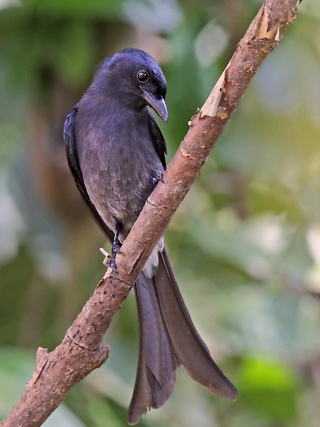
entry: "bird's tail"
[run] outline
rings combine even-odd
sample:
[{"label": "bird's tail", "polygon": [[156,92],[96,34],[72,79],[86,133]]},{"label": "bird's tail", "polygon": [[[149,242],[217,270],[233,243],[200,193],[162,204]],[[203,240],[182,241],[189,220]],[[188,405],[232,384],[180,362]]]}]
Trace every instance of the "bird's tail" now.
[{"label": "bird's tail", "polygon": [[140,341],[139,358],[136,380],[133,394],[129,409],[128,418],[129,424],[135,424],[148,409],[161,407],[172,393],[175,382],[175,370],[181,363],[192,378],[216,395],[232,400],[237,398],[237,390],[222,372],[210,356],[208,349],[199,335],[191,319],[181,295],[165,250],[159,254],[159,265],[155,275],[151,280],[141,273],[135,286],[139,318]]}]

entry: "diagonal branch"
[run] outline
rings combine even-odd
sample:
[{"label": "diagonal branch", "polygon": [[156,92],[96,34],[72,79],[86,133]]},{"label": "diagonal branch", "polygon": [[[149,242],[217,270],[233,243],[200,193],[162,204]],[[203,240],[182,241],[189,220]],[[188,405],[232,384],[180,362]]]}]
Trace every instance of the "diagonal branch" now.
[{"label": "diagonal branch", "polygon": [[218,138],[239,102],[250,81],[265,58],[278,44],[289,23],[295,19],[296,0],[266,0],[246,32],[229,63],[203,106],[189,122],[190,128],[163,177],[149,198],[121,249],[122,253],[117,256],[118,273],[114,273],[109,269],[66,334],[61,344],[49,353],[45,349],[39,348],[34,372],[26,387],[20,400],[2,424],[3,427],[20,426],[28,427],[41,425],[61,402],[72,386],[102,364],[108,358],[108,349],[103,342],[103,337],[110,324],[113,317],[124,301],[149,255],[167,226],[178,207],[186,195]]}]

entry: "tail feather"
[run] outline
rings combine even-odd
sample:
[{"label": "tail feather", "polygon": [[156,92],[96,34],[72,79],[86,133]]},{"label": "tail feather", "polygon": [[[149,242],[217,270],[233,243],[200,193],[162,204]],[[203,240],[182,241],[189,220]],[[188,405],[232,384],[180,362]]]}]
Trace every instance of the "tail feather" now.
[{"label": "tail feather", "polygon": [[128,413],[128,423],[133,424],[137,423],[141,415],[145,414],[149,408],[160,408],[170,396],[174,388],[176,375],[175,376],[176,369],[180,364],[174,352],[163,318],[155,286],[154,279],[149,279],[142,272],[138,278],[135,286],[135,290],[139,319],[139,358],[135,385],[133,394]]},{"label": "tail feather", "polygon": [[174,388],[176,369],[181,363],[192,378],[216,395],[232,400],[236,399],[238,393],[236,389],[215,363],[211,357],[208,349],[195,328],[181,295],[165,250],[159,254],[159,263],[155,276],[151,279],[147,278],[142,272],[139,276],[135,288],[139,318],[140,345],[138,366],[135,387],[129,409],[128,420],[129,424],[134,424],[138,422],[140,417],[150,408],[157,408],[163,405],[170,396]]},{"label": "tail feather", "polygon": [[155,282],[157,290],[158,298],[165,323],[175,351],[181,363],[193,379],[218,396],[233,400],[237,398],[238,394],[237,390],[211,358],[209,351],[197,331],[186,307],[174,276],[166,251],[165,250],[159,255],[160,259]]}]

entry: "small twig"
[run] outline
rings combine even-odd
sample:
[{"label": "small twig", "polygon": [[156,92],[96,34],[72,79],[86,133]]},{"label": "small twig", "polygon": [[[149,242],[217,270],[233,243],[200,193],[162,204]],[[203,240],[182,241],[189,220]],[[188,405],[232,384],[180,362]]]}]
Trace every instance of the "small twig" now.
[{"label": "small twig", "polygon": [[238,46],[236,51],[201,110],[192,118],[189,131],[186,136],[163,177],[153,192],[123,245],[117,259],[117,274],[109,269],[66,334],[61,344],[49,353],[43,349],[38,350],[35,370],[24,391],[22,397],[1,425],[5,427],[40,426],[60,403],[71,387],[94,369],[100,366],[108,357],[108,348],[103,343],[103,337],[110,324],[113,317],[120,307],[128,294],[144,264],[183,199],[186,195],[214,145],[239,102],[251,79],[266,56],[276,47],[288,25],[295,18],[296,0],[266,0]]}]

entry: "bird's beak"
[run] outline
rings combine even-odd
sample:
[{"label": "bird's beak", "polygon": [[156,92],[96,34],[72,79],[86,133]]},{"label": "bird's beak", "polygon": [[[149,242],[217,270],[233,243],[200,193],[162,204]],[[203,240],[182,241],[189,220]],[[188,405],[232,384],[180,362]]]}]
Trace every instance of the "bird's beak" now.
[{"label": "bird's beak", "polygon": [[163,97],[157,98],[152,94],[146,90],[142,89],[143,93],[143,97],[150,107],[152,107],[159,116],[166,122],[168,119],[168,114],[167,107],[165,101]]}]

